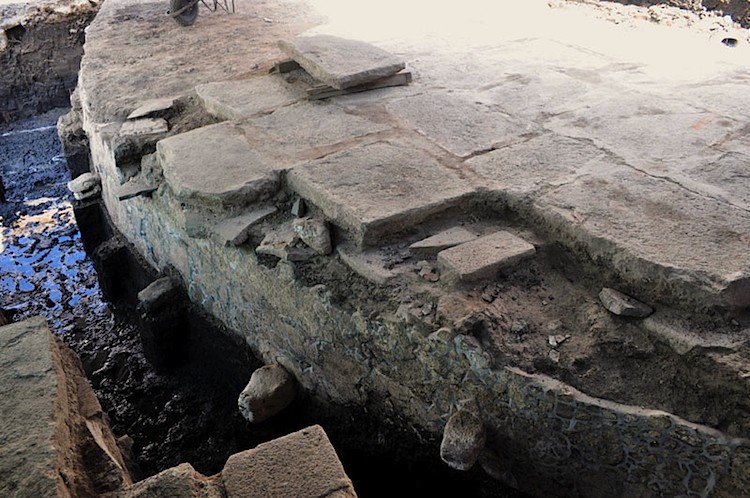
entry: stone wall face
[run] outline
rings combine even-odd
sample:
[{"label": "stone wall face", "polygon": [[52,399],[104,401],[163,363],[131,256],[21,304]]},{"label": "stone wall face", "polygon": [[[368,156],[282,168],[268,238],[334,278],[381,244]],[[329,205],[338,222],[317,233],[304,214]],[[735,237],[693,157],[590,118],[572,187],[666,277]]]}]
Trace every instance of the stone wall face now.
[{"label": "stone wall face", "polygon": [[[90,139],[92,156],[97,172],[102,176],[103,200],[114,224],[146,259],[157,268],[174,267],[186,283],[190,298],[239,334],[267,362],[279,362],[295,376],[303,390],[335,405],[368,405],[388,416],[399,416],[438,437],[451,414],[460,408],[475,411],[489,430],[488,442],[480,461],[490,475],[539,496],[736,496],[748,486],[750,445],[747,440],[730,438],[709,428],[695,425],[669,414],[594,399],[548,377],[496,365],[474,337],[442,329],[437,332],[381,314],[349,309],[333,302],[325,285],[305,286],[296,278],[292,264],[280,263],[273,269],[261,264],[250,247],[226,247],[208,238],[190,238],[184,229],[183,211],[164,184],[151,198],[139,197],[120,202],[113,193],[120,182],[109,138],[84,114],[84,126]],[[86,87],[79,89],[86,110]]]}]

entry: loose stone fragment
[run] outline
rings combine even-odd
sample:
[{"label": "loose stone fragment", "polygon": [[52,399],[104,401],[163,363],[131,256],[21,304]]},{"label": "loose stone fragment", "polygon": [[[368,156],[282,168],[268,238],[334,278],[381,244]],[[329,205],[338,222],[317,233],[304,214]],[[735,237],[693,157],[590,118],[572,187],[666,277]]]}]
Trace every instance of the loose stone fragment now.
[{"label": "loose stone fragment", "polygon": [[452,282],[470,282],[492,277],[499,269],[510,266],[534,255],[536,250],[533,245],[509,232],[499,231],[443,251],[438,254],[437,261],[442,274]]},{"label": "loose stone fragment", "polygon": [[307,218],[299,218],[292,221],[293,231],[299,236],[301,240],[320,255],[329,255],[332,251],[332,246],[330,232],[325,221],[319,219]]},{"label": "loose stone fragment", "polygon": [[171,277],[164,277],[154,281],[137,294],[140,305],[144,312],[151,313],[163,307],[171,302],[178,296],[180,287],[178,282]]},{"label": "loose stone fragment", "polygon": [[287,223],[273,230],[269,231],[256,249],[256,253],[274,256],[284,261],[306,261],[314,257],[316,254],[315,250],[305,246],[301,248],[297,245],[299,241],[299,237],[294,231],[290,223]]},{"label": "loose stone fragment", "polygon": [[244,418],[253,423],[262,422],[275,415],[288,406],[293,401],[296,394],[296,382],[294,378],[285,368],[278,364],[264,366],[254,371],[249,382],[240,395],[238,401],[239,408]]},{"label": "loose stone fragment", "polygon": [[436,255],[441,251],[476,239],[477,235],[462,227],[454,227],[444,231],[413,244],[409,248],[409,252],[425,257],[431,257]]},{"label": "loose stone fragment", "polygon": [[101,193],[101,180],[98,174],[92,173],[85,173],[67,183],[67,187],[74,195],[75,199],[80,200],[95,197]]},{"label": "loose stone fragment", "polygon": [[599,295],[599,299],[607,310],[614,314],[620,316],[637,317],[641,318],[649,316],[653,312],[653,308],[631,297],[611,288],[603,288]]},{"label": "loose stone fragment", "polygon": [[465,471],[470,469],[477,460],[486,442],[486,431],[482,422],[472,413],[465,411],[458,411],[451,416],[445,428],[440,449],[441,459],[452,468]]}]

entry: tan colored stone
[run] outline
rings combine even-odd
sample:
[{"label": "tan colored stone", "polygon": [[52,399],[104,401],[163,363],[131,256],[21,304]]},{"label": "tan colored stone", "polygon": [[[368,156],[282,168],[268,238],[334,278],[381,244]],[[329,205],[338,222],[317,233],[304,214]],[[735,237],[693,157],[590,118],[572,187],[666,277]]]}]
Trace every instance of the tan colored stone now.
[{"label": "tan colored stone", "polygon": [[357,497],[355,491],[323,429],[319,426],[315,425],[232,456],[228,460],[222,473],[222,479],[228,496],[232,498],[352,498]]},{"label": "tan colored stone", "polygon": [[96,496],[102,493],[114,491],[131,482],[125,464],[107,420],[85,376],[79,360],[72,351],[52,336],[43,318],[37,317],[0,327],[0,383],[2,387],[0,437],[0,496],[11,498],[37,498],[65,496]]},{"label": "tan colored stone", "polygon": [[500,231],[440,252],[437,260],[444,280],[451,282],[470,282],[492,277],[496,271],[515,264],[534,255],[536,251],[533,245],[518,237],[508,232]]}]

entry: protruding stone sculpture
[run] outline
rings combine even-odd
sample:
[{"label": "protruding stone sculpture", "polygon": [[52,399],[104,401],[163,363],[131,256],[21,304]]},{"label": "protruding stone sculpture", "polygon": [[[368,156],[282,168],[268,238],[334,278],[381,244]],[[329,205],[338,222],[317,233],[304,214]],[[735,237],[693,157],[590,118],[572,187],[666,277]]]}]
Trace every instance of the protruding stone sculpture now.
[{"label": "protruding stone sculpture", "polygon": [[445,427],[440,449],[441,459],[453,469],[467,471],[472,467],[479,457],[486,441],[486,430],[481,420],[471,413],[466,411],[458,411],[451,416]]},{"label": "protruding stone sculpture", "polygon": [[253,373],[249,382],[239,397],[238,404],[242,415],[249,421],[255,423],[264,421],[275,415],[292,403],[296,394],[296,382],[294,378],[285,368],[278,364],[264,366]]}]

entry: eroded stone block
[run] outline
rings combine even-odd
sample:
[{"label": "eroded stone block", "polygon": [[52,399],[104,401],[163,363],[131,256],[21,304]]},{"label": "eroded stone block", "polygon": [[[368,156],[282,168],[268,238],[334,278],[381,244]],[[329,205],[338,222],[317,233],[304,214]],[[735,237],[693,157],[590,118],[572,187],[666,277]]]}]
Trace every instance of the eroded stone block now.
[{"label": "eroded stone block", "polygon": [[269,498],[327,498],[331,496],[352,498],[357,496],[351,482],[345,473],[336,453],[323,429],[319,426],[315,425],[229,457],[221,476],[229,497],[248,497],[255,496]]}]

